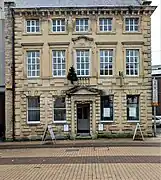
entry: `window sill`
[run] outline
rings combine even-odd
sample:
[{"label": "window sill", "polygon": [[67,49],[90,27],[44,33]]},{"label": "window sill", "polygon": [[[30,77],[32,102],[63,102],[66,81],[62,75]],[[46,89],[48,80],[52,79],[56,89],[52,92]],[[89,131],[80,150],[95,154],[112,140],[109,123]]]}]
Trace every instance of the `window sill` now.
[{"label": "window sill", "polygon": [[141,121],[137,120],[127,120],[128,123],[139,123]]},{"label": "window sill", "polygon": [[27,122],[28,125],[36,125],[40,124],[40,121],[35,121],[31,122]]},{"label": "window sill", "polygon": [[68,32],[50,32],[47,34],[52,35],[68,35]]},{"label": "window sill", "polygon": [[52,78],[57,79],[65,79],[67,77],[65,76],[52,76]]},{"label": "window sill", "polygon": [[124,78],[140,78],[139,75],[125,75]]},{"label": "window sill", "polygon": [[41,33],[24,33],[21,35],[26,36],[41,36],[43,34]]},{"label": "window sill", "polygon": [[100,78],[104,78],[108,77],[111,78],[109,77],[113,78],[115,76],[113,75],[100,75]]},{"label": "window sill", "polygon": [[109,121],[100,121],[100,123],[113,123],[115,121],[113,120]]},{"label": "window sill", "polygon": [[79,79],[84,78],[90,78],[92,76],[88,75],[77,75],[77,76]]},{"label": "window sill", "polygon": [[138,31],[139,32],[127,32],[125,31],[121,34],[126,35],[130,35],[128,34],[132,35],[136,35],[140,34],[141,36],[142,32]]},{"label": "window sill", "polygon": [[97,32],[96,35],[116,35],[116,32],[113,31],[109,32],[111,31],[107,32]]},{"label": "window sill", "polygon": [[67,121],[53,121],[54,124],[63,124],[67,123]]},{"label": "window sill", "polygon": [[28,77],[25,79],[40,79],[40,76],[35,76],[33,77]]}]

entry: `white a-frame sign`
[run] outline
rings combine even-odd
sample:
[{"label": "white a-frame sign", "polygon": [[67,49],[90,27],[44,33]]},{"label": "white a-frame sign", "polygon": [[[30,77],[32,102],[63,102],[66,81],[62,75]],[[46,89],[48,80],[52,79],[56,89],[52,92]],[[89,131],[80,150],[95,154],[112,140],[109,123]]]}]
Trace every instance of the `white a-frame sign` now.
[{"label": "white a-frame sign", "polygon": [[56,141],[55,134],[54,133],[51,125],[47,125],[44,131],[42,138],[42,145],[44,141],[45,142],[46,137],[47,133],[48,131],[50,135],[52,140],[53,144],[55,143],[56,145]]},{"label": "white a-frame sign", "polygon": [[137,130],[139,130],[143,141],[144,141],[144,137],[139,123],[137,123],[135,129],[133,137],[133,140],[135,140],[135,135],[136,137]]}]

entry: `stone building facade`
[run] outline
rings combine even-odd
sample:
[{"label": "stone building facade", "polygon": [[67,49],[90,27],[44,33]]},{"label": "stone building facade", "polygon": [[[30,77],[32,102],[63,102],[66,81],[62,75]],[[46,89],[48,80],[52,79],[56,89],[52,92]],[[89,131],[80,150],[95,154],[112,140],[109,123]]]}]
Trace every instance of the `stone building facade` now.
[{"label": "stone building facade", "polygon": [[[69,136],[73,138],[83,135],[89,135],[94,138],[99,134],[118,135],[132,135],[137,122],[140,123],[144,135],[148,136],[152,136],[152,117],[151,94],[151,15],[156,7],[144,5],[134,0],[121,6],[116,4],[112,6],[109,4],[91,6],[84,7],[80,5],[69,7],[59,4],[59,7],[48,8],[40,3],[40,8],[25,6],[14,8],[14,36],[15,84],[15,126],[14,130],[16,139],[36,139],[41,138],[46,125],[51,123],[57,136]],[[71,66],[74,67],[78,77],[78,81],[73,84],[66,79]],[[130,5],[134,3],[132,7]]]}]

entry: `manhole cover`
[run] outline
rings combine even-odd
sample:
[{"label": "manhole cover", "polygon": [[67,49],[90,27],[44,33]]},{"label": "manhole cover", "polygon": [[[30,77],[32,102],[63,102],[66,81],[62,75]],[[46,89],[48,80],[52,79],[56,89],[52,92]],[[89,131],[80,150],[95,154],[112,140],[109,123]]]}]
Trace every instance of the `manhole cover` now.
[{"label": "manhole cover", "polygon": [[66,152],[75,152],[79,151],[79,149],[66,149]]}]

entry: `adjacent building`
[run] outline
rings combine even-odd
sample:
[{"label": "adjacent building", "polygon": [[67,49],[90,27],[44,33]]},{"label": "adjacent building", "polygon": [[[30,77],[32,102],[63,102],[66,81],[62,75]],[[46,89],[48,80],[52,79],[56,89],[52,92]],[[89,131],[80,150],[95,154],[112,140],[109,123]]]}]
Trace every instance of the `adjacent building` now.
[{"label": "adjacent building", "polygon": [[158,88],[158,106],[156,108],[156,116],[161,116],[161,65],[153,65],[152,68],[152,77],[156,79],[157,80]]},{"label": "adjacent building", "polygon": [[[152,89],[151,64],[151,16],[156,7],[150,6],[150,2],[138,0],[131,0],[124,2],[122,0],[112,1],[77,1],[55,0],[53,4],[42,0],[22,1],[17,0],[16,8],[12,8],[14,21],[13,28],[14,37],[13,44],[13,59],[14,71],[12,79],[8,82],[13,82],[14,88],[14,96],[7,101],[13,101],[13,112],[7,114],[8,118],[6,120],[8,130],[6,134],[6,138],[14,137],[16,139],[39,139],[43,136],[44,129],[47,124],[52,124],[55,134],[61,136],[70,136],[72,139],[78,136],[89,135],[93,138],[96,138],[98,134],[128,136],[133,134],[136,123],[140,123],[144,135],[148,136],[152,136],[152,120],[151,93]],[[73,66],[76,72],[78,79],[74,84],[67,80],[69,69]],[[10,118],[14,112],[13,123],[10,123]],[[10,89],[10,83],[8,83],[8,93]]]},{"label": "adjacent building", "polygon": [[4,70],[5,64],[5,60],[4,43],[4,4],[2,1],[0,4],[0,139],[4,137],[5,129],[5,108],[4,110],[5,102],[5,80],[4,76],[5,76]]}]

